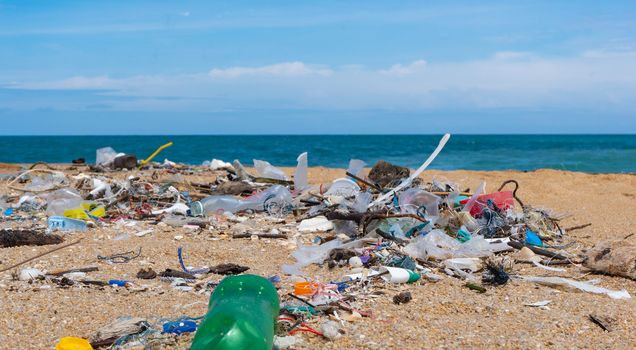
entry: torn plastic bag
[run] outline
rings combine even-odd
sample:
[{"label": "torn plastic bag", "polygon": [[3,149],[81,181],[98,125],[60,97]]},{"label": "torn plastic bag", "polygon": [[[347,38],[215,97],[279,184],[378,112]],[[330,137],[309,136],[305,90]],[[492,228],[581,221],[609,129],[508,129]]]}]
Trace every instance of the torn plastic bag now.
[{"label": "torn plastic bag", "polygon": [[345,201],[340,205],[355,212],[361,213],[366,212],[368,206],[372,199],[372,194],[369,192],[360,192],[356,194],[355,199]]},{"label": "torn plastic bag", "polygon": [[398,201],[401,213],[415,214],[428,220],[432,221],[439,216],[439,204],[442,198],[418,188],[411,188],[399,194]]},{"label": "torn plastic bag", "polygon": [[360,247],[365,240],[358,240],[343,244],[343,242],[339,240],[333,240],[321,245],[313,246],[308,246],[300,245],[298,249],[291,254],[297,261],[294,265],[283,265],[281,268],[282,272],[292,275],[303,275],[303,272],[299,269],[314,264],[322,264],[329,256],[329,254],[333,249],[340,248],[346,249]]}]

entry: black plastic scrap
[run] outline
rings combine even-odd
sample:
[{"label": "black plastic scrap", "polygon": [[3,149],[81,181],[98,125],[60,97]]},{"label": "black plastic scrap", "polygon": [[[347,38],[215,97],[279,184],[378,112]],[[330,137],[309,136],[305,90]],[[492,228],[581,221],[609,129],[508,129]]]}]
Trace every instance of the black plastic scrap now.
[{"label": "black plastic scrap", "polygon": [[506,284],[509,280],[509,275],[505,270],[502,264],[490,259],[486,261],[486,270],[483,274],[482,279],[482,283],[486,284],[495,285],[502,285]]},{"label": "black plastic scrap", "polygon": [[227,263],[225,264],[220,264],[210,268],[208,272],[223,275],[236,275],[244,272],[250,269],[251,268],[231,263]]}]

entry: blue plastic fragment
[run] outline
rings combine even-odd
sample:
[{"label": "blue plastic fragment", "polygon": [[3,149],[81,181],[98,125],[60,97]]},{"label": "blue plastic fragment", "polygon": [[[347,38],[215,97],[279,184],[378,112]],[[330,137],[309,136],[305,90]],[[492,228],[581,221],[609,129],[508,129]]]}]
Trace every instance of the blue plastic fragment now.
[{"label": "blue plastic fragment", "polygon": [[112,279],[108,281],[108,284],[112,286],[125,287],[128,282],[129,281],[123,280],[118,280]]},{"label": "blue plastic fragment", "polygon": [[179,320],[167,322],[163,324],[163,333],[169,333],[179,335],[186,333],[196,332],[197,327],[197,323],[192,320]]},{"label": "blue plastic fragment", "polygon": [[457,238],[461,243],[469,241],[472,237],[470,233],[461,228],[458,231]]},{"label": "blue plastic fragment", "polygon": [[526,244],[527,244],[540,247],[544,245],[540,237],[535,233],[527,229],[526,234]]},{"label": "blue plastic fragment", "polygon": [[337,286],[337,290],[338,292],[342,292],[346,290],[349,286],[347,283],[347,281],[339,282],[335,282],[331,281],[330,284],[333,284]]}]

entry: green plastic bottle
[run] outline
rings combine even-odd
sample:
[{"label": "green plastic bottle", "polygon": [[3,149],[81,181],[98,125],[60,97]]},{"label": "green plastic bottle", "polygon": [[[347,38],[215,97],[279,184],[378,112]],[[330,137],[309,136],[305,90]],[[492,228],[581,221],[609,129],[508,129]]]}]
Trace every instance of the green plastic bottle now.
[{"label": "green plastic bottle", "polygon": [[280,303],[277,292],[271,282],[261,276],[251,275],[238,275],[224,278],[214,291],[210,299],[208,312],[197,330],[190,350],[208,350],[212,349],[225,350],[272,350],[276,322],[279,313]]}]

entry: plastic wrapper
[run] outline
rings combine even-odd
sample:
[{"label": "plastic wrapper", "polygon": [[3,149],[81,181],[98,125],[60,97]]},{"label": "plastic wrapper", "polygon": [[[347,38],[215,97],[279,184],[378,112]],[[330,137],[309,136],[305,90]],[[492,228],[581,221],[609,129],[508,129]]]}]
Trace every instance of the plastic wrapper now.
[{"label": "plastic wrapper", "polygon": [[281,180],[288,180],[288,178],[282,170],[273,166],[267,161],[253,159],[254,167],[260,177]]},{"label": "plastic wrapper", "polygon": [[301,191],[308,187],[308,155],[306,151],[298,156],[297,161],[297,165],[294,176],[294,187],[296,191]]},{"label": "plastic wrapper", "polygon": [[118,154],[113,148],[109,147],[105,147],[96,150],[96,164],[99,165],[106,165],[113,162],[114,160],[118,155]]},{"label": "plastic wrapper", "polygon": [[347,178],[340,178],[333,181],[331,185],[325,194],[325,196],[338,196],[346,198],[349,198],[357,196],[361,188],[353,181]]},{"label": "plastic wrapper", "polygon": [[314,264],[321,264],[328,258],[331,251],[336,248],[351,248],[358,247],[362,242],[361,240],[353,241],[345,244],[341,241],[336,239],[320,245],[314,246],[306,246],[300,245],[298,249],[291,254],[297,261],[295,265],[283,265],[281,269],[284,273],[292,275],[303,275],[301,268]]},{"label": "plastic wrapper", "polygon": [[65,188],[54,191],[46,196],[47,206],[46,212],[47,216],[62,216],[65,210],[74,208],[79,207],[82,201],[82,198],[79,192],[74,189],[69,188]]},{"label": "plastic wrapper", "polygon": [[54,189],[61,186],[66,182],[66,178],[63,172],[56,171],[46,174],[39,176],[25,175],[30,177],[31,181],[25,187],[26,190],[37,192],[42,192]]}]

